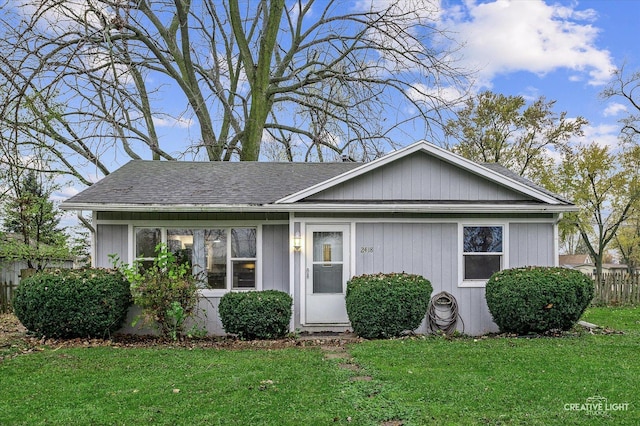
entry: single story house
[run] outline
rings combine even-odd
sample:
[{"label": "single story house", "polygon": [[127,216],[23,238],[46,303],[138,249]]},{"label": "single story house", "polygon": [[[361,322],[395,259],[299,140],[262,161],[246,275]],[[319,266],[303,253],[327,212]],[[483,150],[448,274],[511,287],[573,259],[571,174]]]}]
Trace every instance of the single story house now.
[{"label": "single story house", "polygon": [[[498,331],[485,302],[484,285],[494,271],[517,266],[558,264],[558,222],[563,212],[575,211],[575,205],[496,164],[478,164],[423,140],[369,163],[172,162],[134,160],[60,205],[65,210],[92,211],[94,267],[111,267],[109,255],[114,253],[127,262],[152,259],[154,246],[161,241],[190,258],[195,271],[207,281],[201,308],[207,311],[205,324],[209,334],[225,334],[216,309],[220,298],[225,292],[273,289],[289,292],[294,301],[291,331],[342,331],[350,328],[344,300],[347,279],[355,275],[384,272],[419,273],[431,281],[435,294],[444,290],[455,297],[460,315],[458,330],[474,335]],[[416,332],[428,332],[425,321]]]},{"label": "single story house", "polygon": [[[593,262],[590,255],[586,254],[579,255],[559,255],[559,266],[572,269],[575,269],[587,275],[592,276],[596,274],[596,266]],[[605,274],[618,274],[627,273],[629,269],[626,264],[612,263],[602,263],[602,272]]]}]

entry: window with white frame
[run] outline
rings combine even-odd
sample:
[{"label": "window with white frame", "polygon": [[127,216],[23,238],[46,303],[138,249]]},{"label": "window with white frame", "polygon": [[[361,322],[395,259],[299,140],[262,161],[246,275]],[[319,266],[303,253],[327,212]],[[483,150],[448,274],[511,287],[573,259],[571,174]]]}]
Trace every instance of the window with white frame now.
[{"label": "window with white frame", "polygon": [[136,260],[141,261],[144,268],[151,264],[155,255],[155,248],[159,242],[165,242],[168,248],[177,258],[180,263],[187,262],[192,269],[193,274],[199,279],[206,288],[222,290],[229,290],[256,289],[257,237],[257,227],[231,227],[227,228],[196,229],[174,228],[135,228],[135,248]]},{"label": "window with white frame", "polygon": [[156,246],[162,242],[162,234],[160,228],[137,228],[135,231],[135,257],[138,262],[140,262],[143,268],[147,268],[151,266],[156,255]]},{"label": "window with white frame", "polygon": [[504,246],[503,242],[504,230],[504,226],[463,226],[462,236],[463,250],[462,257],[463,281],[485,281],[490,278],[492,274],[502,269],[504,262]]}]

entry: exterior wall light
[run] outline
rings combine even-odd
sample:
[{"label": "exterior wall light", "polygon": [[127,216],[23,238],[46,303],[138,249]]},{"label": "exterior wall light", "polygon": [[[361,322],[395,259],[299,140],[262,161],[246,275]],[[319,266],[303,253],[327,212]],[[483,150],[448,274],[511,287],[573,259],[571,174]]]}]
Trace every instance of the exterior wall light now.
[{"label": "exterior wall light", "polygon": [[300,251],[301,249],[301,236],[299,231],[296,231],[294,235],[293,244],[294,250],[296,251]]}]

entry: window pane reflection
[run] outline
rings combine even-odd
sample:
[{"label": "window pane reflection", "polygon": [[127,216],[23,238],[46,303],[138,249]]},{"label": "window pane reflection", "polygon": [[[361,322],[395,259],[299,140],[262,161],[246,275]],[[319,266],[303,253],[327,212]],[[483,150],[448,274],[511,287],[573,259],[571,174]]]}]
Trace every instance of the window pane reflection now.
[{"label": "window pane reflection", "polygon": [[236,258],[251,258],[256,256],[256,228],[233,228],[231,231],[231,257]]},{"label": "window pane reflection", "polygon": [[343,243],[342,232],[313,232],[313,262],[342,262],[343,258]]},{"label": "window pane reflection", "polygon": [[157,245],[161,243],[161,230],[156,228],[138,228],[136,231],[136,258],[152,258],[156,256],[155,249]]},{"label": "window pane reflection", "polygon": [[233,274],[232,282],[233,282],[232,288],[236,289],[240,289],[255,288],[255,261],[242,261],[236,260],[232,262]]},{"label": "window pane reflection", "polygon": [[210,229],[205,231],[205,250],[207,279],[208,287],[214,289],[226,289],[227,242],[227,234],[225,229]]}]

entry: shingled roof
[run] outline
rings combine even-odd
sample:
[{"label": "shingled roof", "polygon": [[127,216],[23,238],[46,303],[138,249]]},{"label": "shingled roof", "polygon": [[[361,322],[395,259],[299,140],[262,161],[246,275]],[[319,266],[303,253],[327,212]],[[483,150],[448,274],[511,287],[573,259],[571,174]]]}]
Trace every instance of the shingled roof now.
[{"label": "shingled roof", "polygon": [[572,203],[570,201],[553,192],[552,192],[541,186],[503,166],[497,163],[481,163],[481,165],[487,168],[503,175],[509,178],[524,184],[530,187],[566,203]]},{"label": "shingled roof", "polygon": [[293,208],[298,211],[336,211],[337,205],[329,200],[306,202],[315,194],[342,184],[407,156],[422,152],[526,196],[524,200],[458,200],[386,199],[360,203],[356,200],[338,203],[340,209],[347,211],[428,211],[493,212],[502,211],[576,211],[572,203],[496,164],[478,164],[423,140],[368,163],[342,162],[312,163],[278,162],[191,162],[134,160],[78,194],[62,203],[61,208],[71,210],[147,210],[198,211],[202,210],[249,211],[275,210],[282,211]]},{"label": "shingled roof", "polygon": [[196,205],[262,205],[272,203],[286,196],[356,168],[363,163],[345,162],[318,163],[274,162],[193,162],[133,160],[78,194],[66,200],[64,204],[96,204],[179,205],[183,204]]}]

